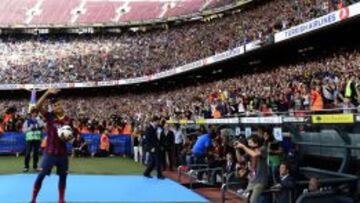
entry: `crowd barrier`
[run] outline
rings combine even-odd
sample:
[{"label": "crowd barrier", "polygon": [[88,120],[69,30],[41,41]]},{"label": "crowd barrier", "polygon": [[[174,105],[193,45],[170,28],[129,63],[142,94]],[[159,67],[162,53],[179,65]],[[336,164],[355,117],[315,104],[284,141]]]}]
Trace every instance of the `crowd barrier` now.
[{"label": "crowd barrier", "polygon": [[[6,132],[0,135],[0,153],[23,153],[25,150],[25,145],[26,145],[24,133],[12,132]],[[131,136],[127,135],[119,134],[121,135],[110,135],[109,138],[111,146],[112,152],[119,155],[128,155],[132,154],[132,147]],[[99,151],[100,141],[100,134],[81,134],[81,137],[86,141],[88,145],[88,149],[90,154],[95,154]],[[69,142],[67,145],[69,153],[72,149],[72,146]]]},{"label": "crowd barrier", "polygon": [[0,153],[19,153],[24,151],[25,149],[25,137],[23,133],[8,132],[6,133],[0,134]]}]

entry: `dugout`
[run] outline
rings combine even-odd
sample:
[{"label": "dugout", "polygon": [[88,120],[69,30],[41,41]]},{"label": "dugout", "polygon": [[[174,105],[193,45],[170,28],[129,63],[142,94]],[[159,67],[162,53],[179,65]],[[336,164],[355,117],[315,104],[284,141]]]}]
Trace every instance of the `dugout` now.
[{"label": "dugout", "polygon": [[[297,161],[299,168],[299,175],[296,189],[293,193],[293,197],[300,197],[302,189],[306,188],[310,177],[318,177],[322,187],[334,190],[352,199],[359,199],[360,195],[360,115],[349,113],[347,114],[324,114],[301,116],[296,116],[236,117],[216,119],[184,120],[175,121],[171,120],[167,122],[172,123],[179,123],[187,129],[194,129],[201,125],[215,125],[227,131],[228,140],[238,139],[240,137],[248,137],[258,133],[263,130],[271,131],[275,138],[285,140],[289,138],[296,145]],[[232,183],[228,182],[229,185],[222,185],[223,193],[229,190]]]}]

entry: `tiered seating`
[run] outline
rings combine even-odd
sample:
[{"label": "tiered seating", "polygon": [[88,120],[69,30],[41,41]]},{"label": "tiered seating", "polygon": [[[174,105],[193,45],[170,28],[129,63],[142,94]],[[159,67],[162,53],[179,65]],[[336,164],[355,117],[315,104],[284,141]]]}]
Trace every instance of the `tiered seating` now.
[{"label": "tiered seating", "polygon": [[193,1],[188,1],[178,2],[174,8],[172,8],[168,9],[164,16],[166,17],[182,15],[186,14],[190,14],[199,11],[204,3],[204,1],[202,0],[191,0]]},{"label": "tiered seating", "polygon": [[210,2],[206,8],[204,9],[211,9],[224,6],[228,4],[230,4],[234,2],[234,0],[209,0]]},{"label": "tiered seating", "polygon": [[148,2],[144,1],[142,2],[131,2],[127,5],[130,9],[129,11],[121,16],[119,20],[121,22],[141,20],[146,20],[151,19],[158,18],[161,12],[162,7],[164,3],[160,2]]},{"label": "tiered seating", "polygon": [[81,2],[81,0],[45,0],[42,5],[40,9],[41,9],[41,14],[37,16],[34,16],[30,23],[31,24],[40,24],[38,25],[47,24],[67,24],[70,22],[72,10],[79,6]]},{"label": "tiered seating", "polygon": [[[232,0],[211,0],[207,1],[201,0],[189,0],[177,1],[173,0],[163,1],[148,1],[144,0],[128,2],[124,0],[118,0],[114,1],[110,0],[0,0],[0,24],[5,26],[19,24],[45,25],[52,24],[67,24],[67,25],[75,23],[104,23],[111,22],[114,20],[120,22],[144,20],[148,20],[161,17],[169,17],[193,13],[205,8],[212,8],[225,5],[234,1]],[[118,18],[116,10],[126,3],[128,3],[125,13]],[[165,6],[169,6],[168,10],[164,10]],[[170,7],[170,4],[175,4],[175,7]],[[39,8],[34,6],[40,4]],[[78,8],[81,13],[77,13]]]},{"label": "tiered seating", "polygon": [[80,15],[77,20],[76,22],[79,23],[87,23],[89,22],[94,23],[106,23],[111,22],[111,20],[115,17],[116,13],[116,9],[120,7],[123,3],[124,2],[120,2],[100,1],[90,1],[85,3],[85,13]]},{"label": "tiered seating", "polygon": [[26,12],[30,9],[35,5],[37,0],[1,0],[0,3],[0,25],[7,25],[24,24],[26,17]]}]

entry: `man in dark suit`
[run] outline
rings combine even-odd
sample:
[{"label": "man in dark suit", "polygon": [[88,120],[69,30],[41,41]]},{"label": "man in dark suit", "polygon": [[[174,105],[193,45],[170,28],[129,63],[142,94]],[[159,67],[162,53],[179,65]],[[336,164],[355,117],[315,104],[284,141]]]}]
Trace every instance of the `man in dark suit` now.
[{"label": "man in dark suit", "polygon": [[276,193],[275,194],[275,202],[278,203],[288,203],[292,201],[290,198],[291,196],[291,192],[294,188],[295,186],[295,182],[294,178],[290,175],[289,166],[287,163],[282,163],[280,166],[279,171],[280,175],[280,179],[276,185],[272,187],[274,188],[272,189],[276,189],[280,190]]},{"label": "man in dark suit", "polygon": [[165,130],[166,120],[161,118],[160,123],[157,128],[157,138],[159,142],[159,149],[158,151],[160,159],[161,170],[165,170],[166,168],[166,134]]},{"label": "man in dark suit", "polygon": [[168,168],[171,172],[172,171],[174,166],[175,148],[175,138],[174,133],[170,128],[168,124],[165,124],[164,127],[164,139],[165,157],[165,163],[167,159],[168,161]]},{"label": "man in dark suit", "polygon": [[145,148],[148,153],[149,151],[149,158],[147,166],[144,172],[144,176],[148,178],[152,178],[151,173],[156,166],[157,173],[157,177],[160,179],[164,179],[161,169],[161,159],[160,140],[158,137],[158,132],[157,132],[160,119],[156,116],[153,116],[150,122],[150,125],[146,128],[145,135]]}]

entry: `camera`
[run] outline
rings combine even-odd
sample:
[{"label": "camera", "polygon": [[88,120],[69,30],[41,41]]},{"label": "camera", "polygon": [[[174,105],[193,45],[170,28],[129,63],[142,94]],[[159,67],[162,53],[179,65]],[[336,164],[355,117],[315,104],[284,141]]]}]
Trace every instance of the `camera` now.
[{"label": "camera", "polygon": [[[234,146],[234,147],[239,143],[243,144],[243,145],[247,146],[247,139],[245,137],[241,137],[238,139],[236,139],[232,141],[232,146]],[[240,154],[243,155],[245,154],[245,151],[242,149],[240,149]]]}]

